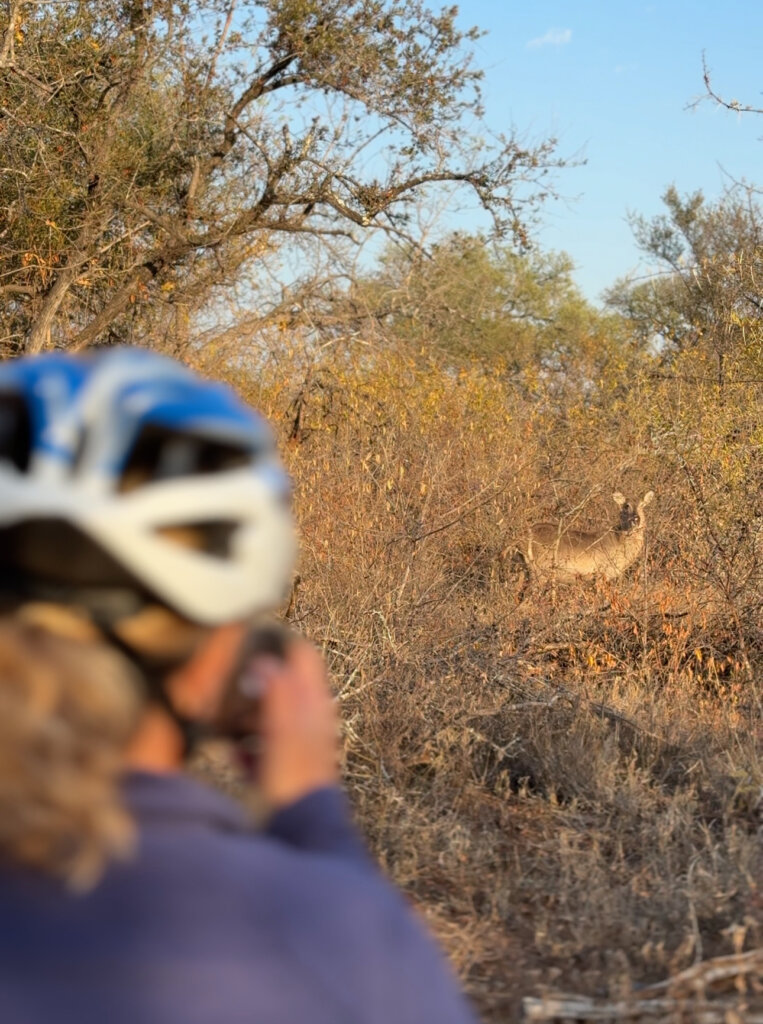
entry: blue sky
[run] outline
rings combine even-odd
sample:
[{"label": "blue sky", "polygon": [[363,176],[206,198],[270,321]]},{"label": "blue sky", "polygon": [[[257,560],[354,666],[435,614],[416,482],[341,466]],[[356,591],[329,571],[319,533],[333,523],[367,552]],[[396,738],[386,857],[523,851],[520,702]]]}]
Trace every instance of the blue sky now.
[{"label": "blue sky", "polygon": [[763,0],[656,0],[652,3],[593,0],[461,0],[460,19],[463,26],[478,25],[489,32],[475,46],[476,63],[485,70],[484,94],[490,128],[506,131],[513,127],[528,139],[557,135],[562,155],[583,154],[587,165],[559,173],[558,186],[568,199],[545,206],[539,238],[543,247],[567,251],[576,264],[576,279],[586,297],[593,300],[621,274],[649,270],[634,245],[627,219],[628,210],[649,216],[661,211],[660,195],[672,183],[682,192],[701,189],[708,198],[718,197],[730,176],[763,183],[763,116],[739,116],[705,102],[691,112],[686,105],[703,93],[702,54],[706,55],[716,89],[726,97],[763,107]]}]

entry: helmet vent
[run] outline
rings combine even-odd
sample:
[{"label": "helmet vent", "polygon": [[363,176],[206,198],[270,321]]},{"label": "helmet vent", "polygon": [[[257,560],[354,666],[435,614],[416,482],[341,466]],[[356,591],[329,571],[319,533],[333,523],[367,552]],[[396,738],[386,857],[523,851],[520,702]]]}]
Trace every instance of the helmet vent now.
[{"label": "helmet vent", "polygon": [[150,423],[142,428],[127,458],[120,480],[119,489],[124,492],[148,483],[203,474],[211,474],[245,466],[252,462],[253,454],[251,450],[204,436],[170,430]]},{"label": "helmet vent", "polygon": [[239,525],[235,522],[218,520],[174,525],[157,529],[157,534],[168,540],[188,549],[203,552],[207,554],[223,558],[230,556],[232,538]]},{"label": "helmet vent", "polygon": [[27,471],[30,462],[32,446],[32,437],[31,420],[28,407],[22,396],[11,394],[0,396],[0,459],[6,460],[13,464],[21,472]]}]

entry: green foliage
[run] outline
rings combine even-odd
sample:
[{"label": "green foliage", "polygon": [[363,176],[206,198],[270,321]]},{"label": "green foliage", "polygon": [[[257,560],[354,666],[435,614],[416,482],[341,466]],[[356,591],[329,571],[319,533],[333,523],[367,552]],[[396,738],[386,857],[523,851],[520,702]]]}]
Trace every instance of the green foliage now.
[{"label": "green foliage", "polygon": [[454,234],[432,247],[426,255],[391,246],[377,273],[357,283],[346,300],[352,311],[364,310],[368,318],[383,325],[386,338],[403,344],[409,351],[440,359],[455,367],[478,365],[500,373],[534,393],[592,395],[598,382],[611,373],[613,363],[630,366],[640,357],[620,317],[600,313],[583,299],[572,279],[573,266],[566,255],[534,251],[522,254],[477,235]]},{"label": "green foliage", "polygon": [[104,0],[98,3],[10,1],[0,19],[0,130],[4,155],[0,186],[0,262],[4,351],[36,351],[46,345],[82,347],[95,340],[128,340],[134,335],[183,343],[178,326],[219,292],[245,280],[252,289],[262,267],[279,273],[275,252],[284,245],[359,237],[370,228],[400,234],[421,191],[446,183],[470,189],[493,216],[496,230],[524,239],[523,210],[531,208],[554,161],[552,140],[530,149],[508,137],[489,149],[464,127],[480,117],[479,78],[467,49],[476,34],[457,29],[455,7],[432,12],[422,0],[245,0],[231,7],[226,0]]},{"label": "green foliage", "polygon": [[763,302],[760,283],[763,275],[763,214],[751,189],[733,189],[715,204],[707,204],[700,192],[681,198],[673,187],[663,196],[668,212],[649,221],[638,217],[633,220],[636,237],[642,249],[662,270],[648,282],[634,285],[624,280],[612,289],[608,297],[610,305],[630,321],[645,344],[658,336],[666,364],[687,350],[712,356],[717,383],[721,389],[736,379],[762,378],[763,372],[761,357],[761,333],[763,329]]}]

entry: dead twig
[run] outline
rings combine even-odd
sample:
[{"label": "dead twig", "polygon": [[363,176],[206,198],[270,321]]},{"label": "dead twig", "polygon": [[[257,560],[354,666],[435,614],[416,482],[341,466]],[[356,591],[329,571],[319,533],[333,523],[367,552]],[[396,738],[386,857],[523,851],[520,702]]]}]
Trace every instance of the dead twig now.
[{"label": "dead twig", "polygon": [[[611,1021],[647,1019],[664,1022],[679,1020],[693,1024],[723,1024],[729,1020],[740,1024],[763,1024],[763,1002],[760,997],[763,987],[763,949],[759,948],[748,952],[715,958],[695,964],[671,978],[634,992],[630,998],[610,1001],[562,994],[522,1000],[524,1019],[528,1021]],[[714,993],[708,989],[721,984],[736,991],[736,998],[714,998]],[[752,1000],[747,996],[753,992]]]}]

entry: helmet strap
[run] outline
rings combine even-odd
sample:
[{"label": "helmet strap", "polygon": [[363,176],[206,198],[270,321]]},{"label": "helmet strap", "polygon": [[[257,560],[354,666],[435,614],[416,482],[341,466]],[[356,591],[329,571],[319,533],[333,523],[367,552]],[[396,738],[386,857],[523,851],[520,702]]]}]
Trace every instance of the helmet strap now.
[{"label": "helmet strap", "polygon": [[176,659],[165,659],[148,656],[138,652],[123,640],[115,631],[111,623],[96,620],[96,624],[110,645],[114,647],[136,668],[144,683],[148,699],[167,713],[179,730],[182,738],[184,760],[188,759],[200,741],[207,737],[209,730],[205,724],[184,715],[176,709],[166,689],[166,680],[169,673],[178,667],[179,663]]}]

